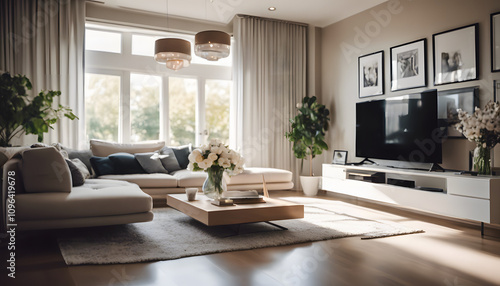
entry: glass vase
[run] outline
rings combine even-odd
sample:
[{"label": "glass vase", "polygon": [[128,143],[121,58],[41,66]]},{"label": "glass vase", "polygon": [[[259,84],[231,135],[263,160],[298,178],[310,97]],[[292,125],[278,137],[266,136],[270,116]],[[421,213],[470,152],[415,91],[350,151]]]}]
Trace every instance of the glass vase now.
[{"label": "glass vase", "polygon": [[227,191],[227,186],[223,175],[224,169],[220,167],[215,168],[209,168],[207,171],[208,175],[202,187],[203,193],[208,197],[212,199],[220,199],[222,192]]},{"label": "glass vase", "polygon": [[481,143],[474,149],[473,160],[473,167],[474,171],[481,175],[491,175],[492,173],[491,162],[491,148],[485,147],[483,147]]}]

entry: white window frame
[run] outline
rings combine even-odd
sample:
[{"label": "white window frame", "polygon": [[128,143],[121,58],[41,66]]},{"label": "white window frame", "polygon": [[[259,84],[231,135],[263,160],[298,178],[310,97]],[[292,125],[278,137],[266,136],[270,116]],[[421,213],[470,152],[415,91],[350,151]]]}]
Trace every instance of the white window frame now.
[{"label": "white window frame", "polygon": [[[196,107],[196,124],[194,145],[199,146],[205,142],[208,136],[205,121],[205,88],[206,80],[227,80],[232,81],[232,67],[209,64],[199,64],[193,63],[187,68],[176,71],[167,70],[164,65],[159,64],[154,61],[153,56],[132,55],[132,35],[158,36],[163,37],[172,36],[172,33],[150,30],[142,30],[134,28],[88,22],[88,29],[94,30],[118,32],[122,33],[121,40],[121,54],[89,50],[85,50],[85,73],[90,73],[110,75],[117,75],[121,77],[120,105],[118,141],[125,143],[130,142],[131,130],[130,103],[130,73],[148,74],[161,77],[162,81],[160,93],[160,140],[165,141],[168,146],[170,142],[169,118],[168,85],[169,77],[177,77],[192,78],[197,80],[198,88]],[[182,38],[182,34],[177,36]],[[233,96],[231,93],[231,101]]]}]

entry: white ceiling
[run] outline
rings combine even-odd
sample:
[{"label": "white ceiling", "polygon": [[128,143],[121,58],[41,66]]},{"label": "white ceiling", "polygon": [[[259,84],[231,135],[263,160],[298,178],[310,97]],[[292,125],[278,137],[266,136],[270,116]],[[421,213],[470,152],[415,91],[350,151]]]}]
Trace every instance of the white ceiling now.
[{"label": "white ceiling", "polygon": [[[111,6],[165,14],[187,18],[216,22],[226,24],[230,22],[236,14],[242,14],[272,18],[305,23],[319,27],[324,27],[382,3],[388,0],[143,0],[139,1],[135,0],[89,0]],[[276,7],[276,11],[272,12],[267,9],[271,6]]]}]

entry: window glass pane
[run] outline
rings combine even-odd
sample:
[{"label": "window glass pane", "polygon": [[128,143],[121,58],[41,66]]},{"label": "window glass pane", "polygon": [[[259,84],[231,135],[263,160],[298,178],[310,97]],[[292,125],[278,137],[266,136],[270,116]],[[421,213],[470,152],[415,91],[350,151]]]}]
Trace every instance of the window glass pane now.
[{"label": "window glass pane", "polygon": [[85,42],[85,46],[86,50],[92,50],[97,51],[117,53],[121,53],[121,33],[86,29]]},{"label": "window glass pane", "polygon": [[197,80],[195,79],[169,77],[169,112],[170,134],[170,145],[183,145],[191,143],[195,144],[195,134],[196,118],[195,114],[196,110],[197,86]]},{"label": "window glass pane", "polygon": [[87,139],[98,139],[114,141],[118,141],[119,104],[120,92],[120,76],[85,73],[85,118]]},{"label": "window glass pane", "polygon": [[159,37],[148,36],[142,35],[132,35],[132,55],[150,56],[150,57],[154,56],[154,48],[155,42]]},{"label": "window glass pane", "polygon": [[161,84],[161,77],[141,74],[131,74],[130,104],[131,124],[131,141],[136,142],[150,140],[159,140],[160,123],[160,113],[159,108]]},{"label": "window glass pane", "polygon": [[230,99],[232,84],[232,82],[227,80],[206,80],[205,89],[205,97],[206,119],[206,127],[209,133],[208,139],[220,139],[223,143],[229,144],[229,117]]}]

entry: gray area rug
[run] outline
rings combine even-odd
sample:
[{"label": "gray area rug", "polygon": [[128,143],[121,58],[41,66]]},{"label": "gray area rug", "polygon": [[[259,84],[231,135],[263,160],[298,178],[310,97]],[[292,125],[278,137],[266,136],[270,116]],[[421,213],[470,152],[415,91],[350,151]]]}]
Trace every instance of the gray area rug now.
[{"label": "gray area rug", "polygon": [[388,221],[376,221],[350,215],[342,212],[346,208],[341,206],[341,202],[302,198],[286,198],[288,200],[305,202],[305,219],[276,221],[276,223],[289,229],[283,230],[265,223],[244,224],[239,227],[233,226],[218,226],[208,227],[176,210],[168,207],[164,208],[154,209],[154,220],[150,222],[113,226],[89,228],[63,232],[58,239],[60,250],[67,265],[128,263],[176,259],[184,257],[224,252],[294,244],[354,236],[361,236],[362,239],[383,237],[422,232],[422,230],[408,228],[400,224]]}]

